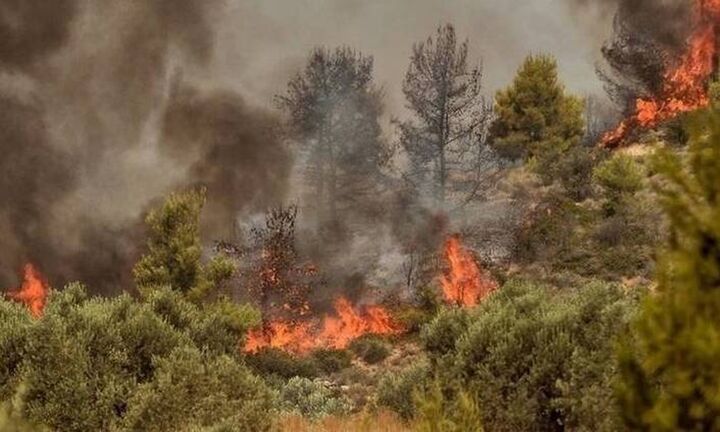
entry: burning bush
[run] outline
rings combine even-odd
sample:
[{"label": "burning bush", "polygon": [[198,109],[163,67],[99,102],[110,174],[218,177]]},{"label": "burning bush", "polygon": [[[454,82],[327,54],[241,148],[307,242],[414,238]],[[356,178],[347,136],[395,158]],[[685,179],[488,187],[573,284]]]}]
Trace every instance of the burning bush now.
[{"label": "burning bush", "polygon": [[309,318],[302,321],[288,321],[282,320],[266,322],[263,327],[251,332],[245,347],[246,351],[255,352],[264,347],[277,347],[298,354],[305,354],[316,348],[330,348],[341,349],[346,347],[354,340],[366,334],[378,334],[385,335],[402,333],[403,329],[400,325],[396,323],[385,309],[379,306],[366,306],[360,313],[346,298],[339,298],[335,303],[335,315],[328,314],[320,319]]},{"label": "burning bush", "polygon": [[497,283],[489,274],[481,269],[472,253],[463,246],[459,235],[454,235],[447,240],[445,248],[445,255],[449,265],[449,272],[441,278],[442,291],[447,302],[455,305],[467,307],[475,306],[498,288]]}]

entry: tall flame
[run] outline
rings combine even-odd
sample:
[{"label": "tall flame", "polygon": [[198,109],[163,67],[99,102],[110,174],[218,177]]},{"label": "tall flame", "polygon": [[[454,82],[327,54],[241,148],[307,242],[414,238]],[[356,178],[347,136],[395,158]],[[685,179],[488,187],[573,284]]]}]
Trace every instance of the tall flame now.
[{"label": "tall flame", "polygon": [[450,267],[448,273],[441,278],[442,289],[447,302],[461,306],[472,307],[478,304],[499,287],[496,281],[480,268],[472,253],[463,247],[460,237],[456,235],[448,239],[445,246],[445,254]]},{"label": "tall flame", "polygon": [[620,123],[615,130],[607,133],[602,139],[601,146],[612,148],[621,145],[631,131],[639,127],[650,128],[684,113],[708,106],[710,101],[707,89],[707,84],[714,70],[717,51],[717,32],[720,21],[720,0],[696,0],[695,11],[695,28],[688,42],[688,49],[681,59],[677,67],[666,72],[661,94],[650,98],[641,98],[636,101],[635,113],[629,118]]},{"label": "tall flame", "polygon": [[393,321],[388,311],[379,306],[368,306],[359,314],[347,298],[341,297],[334,302],[335,315],[325,315],[320,322],[304,321],[287,321],[279,320],[266,323],[264,327],[250,332],[244,348],[245,352],[254,352],[267,347],[277,348],[297,354],[304,354],[318,348],[327,348],[340,349],[345,348],[354,340],[366,334],[389,335],[402,333],[404,328]]},{"label": "tall flame", "polygon": [[48,286],[44,278],[34,265],[28,263],[24,267],[24,275],[22,285],[18,290],[9,292],[8,295],[11,299],[18,301],[26,305],[26,306],[34,317],[38,318],[42,316],[46,302]]}]

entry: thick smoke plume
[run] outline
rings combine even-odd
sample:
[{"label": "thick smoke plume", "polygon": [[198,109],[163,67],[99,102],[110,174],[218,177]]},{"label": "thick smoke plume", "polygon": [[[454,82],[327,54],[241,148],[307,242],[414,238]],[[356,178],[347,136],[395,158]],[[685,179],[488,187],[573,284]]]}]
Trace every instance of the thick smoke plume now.
[{"label": "thick smoke plume", "polygon": [[0,202],[0,238],[0,288],[17,284],[17,274],[25,261],[34,261],[56,286],[75,278],[88,283],[93,291],[108,293],[130,287],[130,270],[143,245],[142,217],[150,205],[172,190],[199,185],[208,187],[212,214],[229,221],[237,210],[259,207],[283,193],[289,158],[275,135],[271,116],[246,105],[239,96],[226,92],[204,92],[173,84],[181,72],[189,83],[193,76],[201,76],[214,51],[215,36],[210,24],[219,2],[204,0],[154,0],[111,2],[84,0],[10,0],[0,3],[0,153]]},{"label": "thick smoke plume", "polygon": [[189,164],[189,178],[208,188],[209,200],[204,222],[206,234],[213,238],[231,238],[235,233],[227,231],[236,226],[236,216],[240,211],[256,213],[281,204],[292,162],[279,137],[280,123],[271,113],[249,107],[239,96],[231,92],[205,92],[179,84],[171,92],[162,130],[161,151],[181,163]]},{"label": "thick smoke plume", "polygon": [[601,1],[581,0],[574,0],[574,5],[587,9],[592,9],[607,17],[612,17],[612,33],[602,46],[603,61],[598,67],[597,72],[609,96],[626,114],[633,110],[636,99],[657,94],[661,90],[665,72],[676,63],[686,48],[687,42],[693,26],[693,9],[694,1],[686,0],[605,0]]},{"label": "thick smoke plume", "polygon": [[683,48],[687,38],[689,21],[692,11],[692,1],[684,0],[572,0],[576,6],[593,9],[608,17],[620,17],[624,23],[640,34],[650,37],[658,43],[668,47]]}]

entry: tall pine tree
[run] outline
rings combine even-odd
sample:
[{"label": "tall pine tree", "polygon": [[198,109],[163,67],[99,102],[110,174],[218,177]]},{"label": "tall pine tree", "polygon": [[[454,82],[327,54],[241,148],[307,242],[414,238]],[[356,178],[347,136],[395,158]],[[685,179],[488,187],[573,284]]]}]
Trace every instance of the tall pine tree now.
[{"label": "tall pine tree", "polygon": [[412,118],[399,124],[401,143],[409,159],[409,167],[406,177],[416,190],[428,192],[438,206],[443,207],[452,195],[460,195],[461,201],[473,198],[493,179],[491,165],[492,155],[485,144],[485,134],[490,112],[481,93],[481,72],[479,68],[472,68],[468,63],[468,40],[458,43],[454,27],[449,24],[438,27],[435,37],[414,45],[410,63],[402,86]]},{"label": "tall pine tree", "polygon": [[491,128],[492,144],[502,156],[512,160],[520,160],[535,159],[545,161],[556,159],[561,154],[579,143],[584,135],[583,106],[580,99],[566,94],[563,85],[559,82],[556,61],[553,57],[545,55],[532,55],[527,57],[517,74],[511,86],[497,93],[495,105],[496,119]]},{"label": "tall pine tree", "polygon": [[299,73],[289,82],[286,93],[277,97],[278,104],[288,115],[293,140],[298,146],[305,159],[305,177],[311,190],[313,207],[317,214],[320,225],[336,224],[339,219],[360,214],[365,210],[364,205],[378,195],[382,182],[382,168],[388,160],[388,150],[383,139],[380,118],[383,111],[382,92],[374,85],[373,72],[373,58],[347,47],[341,47],[334,50],[319,48],[313,50],[303,71]]}]

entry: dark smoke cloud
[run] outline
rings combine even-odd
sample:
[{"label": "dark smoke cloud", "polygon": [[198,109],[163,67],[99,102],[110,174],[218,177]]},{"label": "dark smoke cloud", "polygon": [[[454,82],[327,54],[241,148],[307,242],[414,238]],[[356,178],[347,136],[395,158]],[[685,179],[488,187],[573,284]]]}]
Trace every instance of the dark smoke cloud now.
[{"label": "dark smoke cloud", "polygon": [[181,162],[193,157],[187,178],[208,188],[209,200],[205,221],[206,235],[216,238],[230,238],[233,233],[228,231],[234,227],[238,212],[260,212],[281,203],[286,190],[292,161],[279,136],[279,120],[271,113],[249,107],[240,96],[231,92],[205,92],[180,84],[174,89],[169,99],[169,105],[164,118],[161,150]]},{"label": "dark smoke cloud", "polygon": [[610,17],[616,17],[622,20],[624,25],[628,26],[632,31],[650,38],[655,42],[667,48],[682,49],[687,39],[692,9],[693,1],[689,0],[570,0],[577,6],[594,9],[604,15]]},{"label": "dark smoke cloud", "polygon": [[22,0],[4,0],[0,4],[0,67],[11,69],[22,69],[31,66],[34,62],[55,51],[65,43],[70,31],[70,24],[76,12],[77,6],[76,0],[54,0],[50,2],[44,1]]},{"label": "dark smoke cloud", "polygon": [[611,33],[607,36],[601,50],[604,61],[598,64],[598,76],[604,82],[606,91],[610,99],[626,114],[634,110],[635,100],[640,97],[646,97],[661,92],[666,70],[673,65],[684,51],[692,28],[693,8],[694,1],[688,0],[606,0],[602,1],[574,0],[574,5],[584,9],[593,9],[604,15],[612,17]]},{"label": "dark smoke cloud", "polygon": [[[261,206],[283,191],[283,173],[290,160],[268,131],[276,130],[270,116],[244,104],[239,97],[226,92],[208,95],[183,88],[173,90],[171,77],[177,71],[200,78],[213,55],[215,40],[212,24],[220,0],[132,0],[115,2],[88,0],[5,0],[0,3],[0,154],[0,201],[0,289],[18,285],[17,273],[25,261],[35,262],[57,288],[69,280],[84,280],[94,292],[110,293],[131,288],[130,271],[143,246],[143,214],[170,191],[203,183],[210,191],[209,213],[215,216],[207,225],[215,229],[239,210]],[[175,120],[189,114],[192,120],[181,124]]]},{"label": "dark smoke cloud", "polygon": [[[0,282],[9,283],[25,261],[43,256],[49,263],[57,263],[61,257],[60,251],[54,248],[48,222],[51,218],[50,209],[54,203],[76,184],[68,155],[50,145],[45,119],[45,108],[36,98],[20,98],[15,95],[0,93],[0,199],[0,237],[3,243],[0,249]],[[0,4],[0,71],[16,73],[29,68],[45,56],[52,55],[67,41],[70,25],[75,15],[76,5],[75,0],[62,0],[50,4],[20,0],[9,0]]]},{"label": "dark smoke cloud", "polygon": [[52,217],[49,211],[54,202],[76,183],[71,170],[71,164],[67,156],[48,145],[46,132],[40,108],[0,95],[0,188],[0,235],[2,239],[0,250],[0,281],[6,282],[13,279],[15,272],[20,269],[24,261],[42,256],[49,262],[56,263],[60,258],[60,252],[53,247],[48,223]]}]

